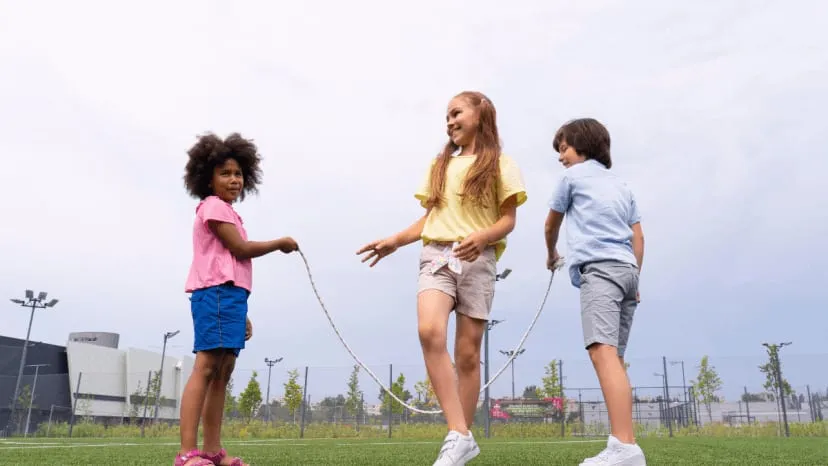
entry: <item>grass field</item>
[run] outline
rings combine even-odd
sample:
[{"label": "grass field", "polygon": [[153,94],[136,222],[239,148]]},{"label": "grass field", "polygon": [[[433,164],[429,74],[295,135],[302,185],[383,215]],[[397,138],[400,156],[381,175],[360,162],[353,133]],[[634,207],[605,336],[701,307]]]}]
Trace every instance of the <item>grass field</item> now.
[{"label": "grass field", "polygon": [[[392,441],[327,439],[323,440],[265,440],[227,441],[225,445],[231,454],[240,455],[251,465],[373,465],[431,465],[440,446],[440,441]],[[823,438],[688,438],[643,438],[640,443],[648,456],[648,465],[828,465],[828,442]],[[42,439],[32,440],[18,439],[0,440],[0,465],[171,465],[178,445],[174,438],[166,439]],[[518,440],[480,440],[481,454],[471,465],[577,465],[584,457],[593,455],[603,448],[605,440],[522,439]]]}]

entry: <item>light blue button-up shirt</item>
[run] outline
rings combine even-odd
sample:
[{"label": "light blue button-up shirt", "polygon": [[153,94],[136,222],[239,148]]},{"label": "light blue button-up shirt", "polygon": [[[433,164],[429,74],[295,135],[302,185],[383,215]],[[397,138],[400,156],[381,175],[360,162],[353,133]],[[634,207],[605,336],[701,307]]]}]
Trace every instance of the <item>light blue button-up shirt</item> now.
[{"label": "light blue button-up shirt", "polygon": [[588,159],[565,170],[550,200],[550,208],[565,215],[568,251],[565,255],[568,263],[571,281],[575,287],[580,287],[580,269],[582,265],[597,261],[613,260],[638,265],[632,250],[632,231],[631,226],[640,221],[640,214],[633,193],[622,180],[600,163],[592,159]]}]

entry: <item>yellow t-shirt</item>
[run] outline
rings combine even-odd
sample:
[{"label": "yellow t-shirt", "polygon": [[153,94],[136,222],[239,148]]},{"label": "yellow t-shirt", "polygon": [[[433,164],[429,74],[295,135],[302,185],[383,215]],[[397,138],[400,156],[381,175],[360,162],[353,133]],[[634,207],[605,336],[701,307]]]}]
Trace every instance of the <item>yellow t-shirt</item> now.
[{"label": "yellow t-shirt", "polygon": [[[499,156],[500,176],[496,184],[497,202],[484,208],[469,200],[464,205],[460,195],[466,175],[476,156],[472,155],[453,156],[447,168],[444,201],[441,207],[432,209],[428,216],[421,236],[425,245],[432,241],[445,242],[461,241],[470,233],[490,227],[500,219],[500,206],[510,197],[516,195],[517,206],[522,205],[527,199],[521,172],[513,159],[505,155]],[[436,161],[432,161],[421,186],[415,195],[424,207],[430,193],[430,179],[431,167]],[[500,258],[506,247],[506,237],[494,244],[496,252],[496,259]]]}]

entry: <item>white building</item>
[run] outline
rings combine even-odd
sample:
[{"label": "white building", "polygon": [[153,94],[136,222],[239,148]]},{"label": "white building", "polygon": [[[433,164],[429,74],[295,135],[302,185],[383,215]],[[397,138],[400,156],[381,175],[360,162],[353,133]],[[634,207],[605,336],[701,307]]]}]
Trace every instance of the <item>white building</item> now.
[{"label": "white building", "polygon": [[[136,413],[138,417],[144,416],[148,377],[161,368],[161,353],[132,348],[122,350],[117,348],[117,337],[112,339],[111,334],[103,334],[98,338],[89,333],[70,335],[66,350],[72,404],[76,404],[76,416],[113,417],[124,418]],[[158,415],[159,419],[178,420],[181,394],[193,368],[194,358],[189,356],[180,358],[167,355],[164,360],[160,394],[161,401]],[[146,406],[147,417],[154,414],[154,406]],[[155,398],[151,393],[150,400]]]}]

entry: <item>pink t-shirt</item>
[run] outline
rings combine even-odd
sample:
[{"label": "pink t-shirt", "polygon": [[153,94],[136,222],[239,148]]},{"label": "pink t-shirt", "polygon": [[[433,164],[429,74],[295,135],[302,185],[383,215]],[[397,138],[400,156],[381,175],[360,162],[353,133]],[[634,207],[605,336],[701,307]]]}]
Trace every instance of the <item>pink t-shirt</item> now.
[{"label": "pink t-shirt", "polygon": [[196,209],[196,217],[193,229],[193,259],[184,290],[189,293],[195,290],[223,284],[231,280],[237,286],[252,292],[252,260],[248,259],[240,260],[231,253],[209,227],[208,222],[210,220],[234,224],[243,239],[247,241],[247,235],[243,225],[243,221],[230,204],[215,196],[210,196],[200,202]]}]

